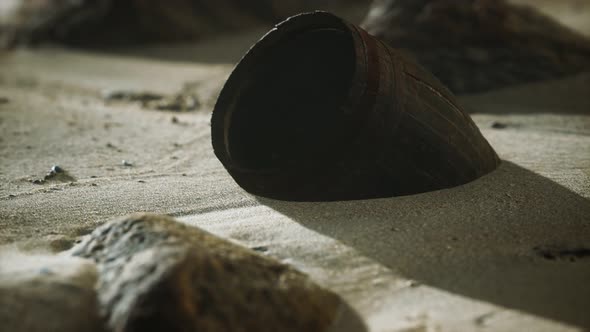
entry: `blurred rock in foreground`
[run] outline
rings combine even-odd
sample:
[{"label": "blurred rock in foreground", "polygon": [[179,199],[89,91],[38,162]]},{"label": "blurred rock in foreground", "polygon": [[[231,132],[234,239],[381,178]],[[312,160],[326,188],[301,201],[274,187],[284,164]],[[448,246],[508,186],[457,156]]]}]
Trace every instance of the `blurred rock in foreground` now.
[{"label": "blurred rock in foreground", "polygon": [[94,288],[97,278],[97,270],[92,262],[78,258],[60,256],[38,255],[26,255],[16,252],[8,251],[0,253],[0,330],[5,331],[41,332],[49,331],[70,332],[79,331],[98,332],[103,331],[102,320],[99,314],[97,297]]},{"label": "blurred rock in foreground", "polygon": [[108,331],[312,331],[342,330],[341,326],[360,326],[354,314],[338,296],[317,286],[303,274],[286,265],[219,238],[199,229],[181,224],[169,217],[156,215],[136,214],[106,224],[96,230],[70,251],[56,255],[28,255],[3,249],[0,253],[0,330],[29,332],[54,331],[66,332],[81,331],[97,332]]},{"label": "blurred rock in foreground", "polygon": [[109,328],[116,331],[324,331],[333,324],[341,303],[339,297],[313,284],[306,276],[287,266],[221,239],[196,228],[183,225],[168,217],[155,215],[138,214],[111,222],[95,230],[86,241],[73,248],[74,255],[94,260],[98,267],[99,277],[97,289],[100,303]]}]

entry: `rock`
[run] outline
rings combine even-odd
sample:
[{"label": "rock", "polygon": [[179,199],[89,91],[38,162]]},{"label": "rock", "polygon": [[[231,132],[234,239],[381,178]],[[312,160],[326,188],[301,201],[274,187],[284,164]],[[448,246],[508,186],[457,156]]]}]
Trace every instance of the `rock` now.
[{"label": "rock", "polygon": [[37,184],[44,184],[48,181],[67,182],[72,182],[77,180],[61,167],[55,164],[46,175],[41,179],[37,179],[31,180],[32,183]]},{"label": "rock", "polygon": [[136,214],[109,223],[95,230],[88,239],[72,249],[73,255],[92,259],[96,262],[100,275],[98,285],[99,301],[109,328],[116,331],[322,331],[327,329],[334,321],[341,302],[338,296],[315,285],[304,275],[288,266],[262,256],[250,250],[223,240],[197,228],[186,226],[169,217],[149,214]]},{"label": "rock", "polygon": [[363,24],[365,29],[394,48],[403,49],[412,55],[425,67],[433,73],[455,93],[473,93],[505,87],[511,85],[557,78],[575,74],[590,69],[590,40],[530,7],[510,3],[504,0],[375,0]]},{"label": "rock", "polygon": [[507,123],[494,121],[491,126],[494,129],[504,129],[508,127]]},{"label": "rock", "polygon": [[159,94],[147,91],[136,91],[110,90],[106,90],[102,92],[102,96],[103,100],[108,101],[138,102],[145,103],[153,101],[160,100],[164,98],[164,96]]},{"label": "rock", "polygon": [[142,43],[192,41],[219,34],[275,23],[293,14],[318,9],[338,8],[344,5],[363,4],[368,0],[258,0],[245,2],[240,0],[211,1],[207,0],[169,0],[164,3],[157,0],[131,0],[127,1],[95,0],[62,1],[54,0],[36,1],[12,0],[0,12],[0,48],[23,44],[31,44],[47,41],[53,41],[80,46],[128,45]]},{"label": "rock", "polygon": [[108,103],[113,102],[123,102],[138,103],[143,108],[164,111],[171,111],[180,112],[193,111],[199,109],[201,106],[199,99],[195,94],[183,87],[179,93],[168,95],[159,94],[147,91],[132,91],[106,90],[102,92],[102,97],[104,101]]},{"label": "rock", "polygon": [[590,247],[578,246],[571,247],[559,245],[543,245],[541,246],[537,246],[533,249],[536,254],[541,257],[548,260],[565,260],[571,262],[575,262],[582,259],[590,259]]},{"label": "rock", "polygon": [[48,331],[73,332],[82,331],[98,332],[104,331],[101,318],[98,309],[98,303],[94,287],[97,280],[97,272],[94,264],[90,261],[78,258],[64,256],[26,255],[16,252],[1,252],[0,257],[0,320],[1,324],[0,330],[5,331],[41,332]]},{"label": "rock", "polygon": [[55,165],[51,167],[50,173],[58,174],[56,173],[62,173],[64,172],[63,168],[59,167],[61,166]]},{"label": "rock", "polygon": [[201,107],[198,98],[194,95],[179,93],[180,94],[173,95],[160,100],[144,103],[143,102],[142,107],[149,109],[153,109],[163,111],[186,112],[197,110]]}]

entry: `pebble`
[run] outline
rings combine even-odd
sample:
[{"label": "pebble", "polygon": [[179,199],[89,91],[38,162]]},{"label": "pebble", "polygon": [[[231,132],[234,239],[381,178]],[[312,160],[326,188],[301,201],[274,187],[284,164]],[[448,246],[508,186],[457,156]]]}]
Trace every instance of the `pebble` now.
[{"label": "pebble", "polygon": [[508,127],[509,126],[505,123],[494,121],[491,126],[492,128],[497,129],[504,129]]},{"label": "pebble", "polygon": [[52,167],[50,171],[50,173],[55,173],[55,174],[59,173],[63,173],[64,172],[63,168],[59,167],[61,166],[56,165],[52,166]]},{"label": "pebble", "polygon": [[107,101],[134,101],[145,102],[159,100],[164,98],[164,96],[155,93],[149,92],[122,91],[113,90],[106,90],[101,92],[102,98]]},{"label": "pebble", "polygon": [[133,166],[133,163],[130,162],[126,160],[122,160],[122,165],[126,167],[130,167]]},{"label": "pebble", "polygon": [[411,281],[410,283],[410,287],[414,288],[419,287],[422,285],[420,282],[416,281]]},{"label": "pebble", "polygon": [[266,246],[258,246],[250,248],[254,251],[259,252],[266,252],[270,249]]}]

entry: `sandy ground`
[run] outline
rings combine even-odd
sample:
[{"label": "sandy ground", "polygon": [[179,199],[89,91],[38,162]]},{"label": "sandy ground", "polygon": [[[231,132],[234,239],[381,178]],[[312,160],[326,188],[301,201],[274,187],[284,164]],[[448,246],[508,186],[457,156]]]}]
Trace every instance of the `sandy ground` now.
[{"label": "sandy ground", "polygon": [[[362,318],[355,330],[386,331],[573,331],[590,329],[590,113],[590,74],[460,98],[504,161],[498,170],[472,183],[456,188],[407,197],[347,202],[319,203],[295,203],[275,201],[252,196],[239,189],[213,155],[210,143],[210,112],[218,92],[232,67],[232,63],[259,33],[255,31],[232,37],[231,47],[223,49],[224,40],[214,40],[201,45],[189,57],[180,50],[172,59],[153,52],[142,58],[139,51],[113,55],[53,49],[7,53],[0,56],[0,250],[55,251],[66,249],[79,237],[110,218],[140,210],[176,215],[184,221],[250,247],[266,247],[267,253],[310,274],[314,280],[340,294]],[[104,91],[131,90],[168,94],[178,92],[186,82],[193,86],[203,106],[197,112],[175,113],[142,109],[136,102],[104,102]],[[73,179],[35,184],[30,181],[43,177],[54,164],[62,166]],[[503,129],[492,128],[493,123],[505,125]],[[133,164],[123,167],[122,160]]]}]

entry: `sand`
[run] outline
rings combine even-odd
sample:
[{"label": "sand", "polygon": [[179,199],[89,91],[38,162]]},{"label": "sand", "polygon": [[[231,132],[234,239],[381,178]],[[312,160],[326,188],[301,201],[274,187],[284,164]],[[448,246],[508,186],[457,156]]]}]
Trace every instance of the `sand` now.
[{"label": "sand", "polygon": [[[520,331],[576,331],[590,328],[590,192],[590,74],[460,98],[486,137],[504,161],[498,170],[462,187],[411,196],[373,200],[325,203],[289,203],[250,196],[235,184],[211,151],[209,117],[217,93],[243,49],[228,50],[214,61],[220,39],[199,45],[205,55],[182,59],[161,57],[153,52],[142,58],[139,51],[114,54],[87,53],[58,48],[0,54],[0,100],[0,141],[0,251],[58,251],[68,248],[77,238],[113,217],[140,211],[166,213],[249,247],[266,247],[266,253],[306,272],[317,282],[341,295],[362,319],[365,326],[349,326],[349,330],[390,331]],[[198,111],[185,113],[162,112],[144,109],[136,102],[105,102],[102,96],[107,91],[129,90],[171,94],[179,90],[189,82],[203,106]],[[35,183],[30,180],[43,178],[53,165],[62,166],[76,181]],[[246,48],[258,33],[248,32],[238,38]],[[124,167],[123,159],[133,165]]]}]

